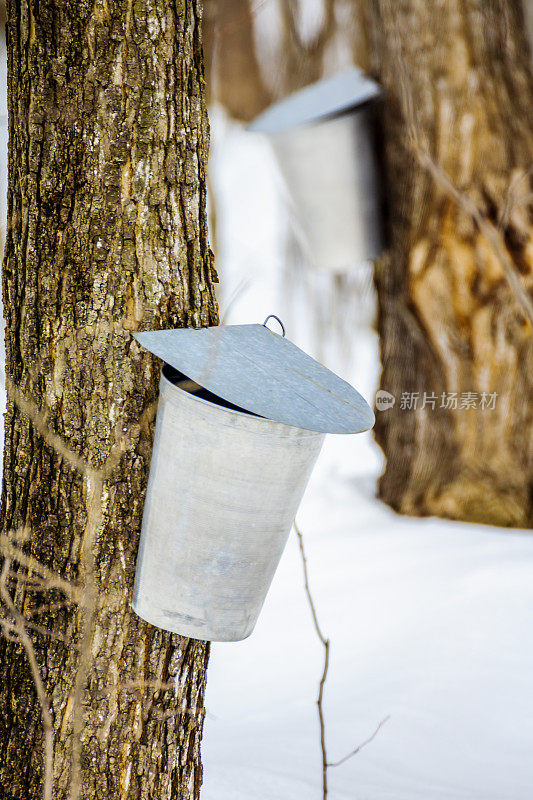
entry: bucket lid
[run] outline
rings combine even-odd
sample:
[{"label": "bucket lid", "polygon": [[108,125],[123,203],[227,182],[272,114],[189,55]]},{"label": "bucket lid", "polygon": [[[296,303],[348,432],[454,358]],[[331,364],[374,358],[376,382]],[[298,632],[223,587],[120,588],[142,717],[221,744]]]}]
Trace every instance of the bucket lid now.
[{"label": "bucket lid", "polygon": [[316,122],[323,118],[343,113],[379,96],[382,88],[359,69],[355,67],[329,78],[323,79],[300,90],[267,109],[249,124],[248,130],[274,134],[305,123]]},{"label": "bucket lid", "polygon": [[133,335],[141,345],[189,378],[228,402],[267,419],[308,430],[326,433],[357,433],[370,429],[376,421],[371,408],[353,387],[308,355],[287,339],[266,328],[267,319],[263,325],[255,324],[213,327],[194,329],[188,328],[137,333]]}]

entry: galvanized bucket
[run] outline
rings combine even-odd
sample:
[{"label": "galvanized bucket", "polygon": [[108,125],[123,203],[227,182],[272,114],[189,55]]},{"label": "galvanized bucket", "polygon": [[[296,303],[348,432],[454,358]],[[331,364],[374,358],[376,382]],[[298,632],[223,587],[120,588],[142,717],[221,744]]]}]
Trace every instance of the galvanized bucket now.
[{"label": "galvanized bucket", "polygon": [[319,269],[342,273],[378,256],[384,248],[381,182],[376,150],[375,109],[373,101],[379,96],[380,87],[356,69],[313,84],[267,110],[251,124],[250,129],[268,134],[282,175],[287,188],[307,262]]},{"label": "galvanized bucket", "polygon": [[[163,331],[139,334],[136,338],[167,362],[162,371],[154,443],[138,558],[132,607],[140,617],[160,628],[203,640],[233,641],[243,639],[252,632],[284,548],[304,490],[328,429],[366,429],[373,423],[373,415],[363,399],[353,389],[286,340],[260,325],[194,330]],[[317,398],[324,394],[328,401],[322,409]],[[325,375],[330,384],[316,383]],[[289,423],[301,421],[312,429]]]},{"label": "galvanized bucket", "polygon": [[211,402],[181,389],[169,379],[167,366],[162,373],[153,455],[144,514],[142,542],[139,553],[133,607],[137,614],[154,625],[199,639],[229,641],[246,638],[253,629],[285,545],[296,512],[325,435],[285,425]]}]

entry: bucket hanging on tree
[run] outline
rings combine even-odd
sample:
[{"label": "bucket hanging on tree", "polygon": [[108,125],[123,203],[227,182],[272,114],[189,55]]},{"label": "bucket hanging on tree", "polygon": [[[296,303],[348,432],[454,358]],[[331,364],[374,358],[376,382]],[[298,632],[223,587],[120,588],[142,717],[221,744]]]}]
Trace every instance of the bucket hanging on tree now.
[{"label": "bucket hanging on tree", "polygon": [[160,628],[197,639],[227,641],[244,639],[252,632],[273,577],[314,464],[326,433],[357,433],[373,426],[374,413],[356,390],[287,340],[263,325],[240,325],[138,333],[134,338],[163,361],[154,442],[138,557],[132,607],[140,617]]},{"label": "bucket hanging on tree", "polygon": [[306,259],[313,267],[338,273],[344,273],[380,255],[384,247],[383,217],[381,183],[376,144],[375,105],[381,93],[379,85],[355,68],[330,78],[324,79],[304,88],[266,110],[250,124],[249,130],[267,134],[286,185]]}]

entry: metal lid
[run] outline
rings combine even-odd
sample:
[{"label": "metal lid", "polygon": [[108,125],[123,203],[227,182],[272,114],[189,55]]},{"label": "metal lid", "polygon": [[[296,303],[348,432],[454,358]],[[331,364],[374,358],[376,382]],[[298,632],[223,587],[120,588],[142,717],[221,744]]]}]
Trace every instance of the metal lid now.
[{"label": "metal lid", "polygon": [[264,325],[251,324],[194,329],[190,328],[137,333],[133,335],[141,345],[189,378],[228,402],[267,419],[308,430],[329,433],[357,433],[370,429],[376,421],[371,408],[355,389],[282,336],[275,333]]},{"label": "metal lid", "polygon": [[278,103],[270,107],[249,124],[248,130],[272,134],[306,123],[316,122],[323,118],[345,112],[379,96],[381,92],[380,85],[368,77],[359,69],[355,67],[350,70],[319,81],[292,94]]}]

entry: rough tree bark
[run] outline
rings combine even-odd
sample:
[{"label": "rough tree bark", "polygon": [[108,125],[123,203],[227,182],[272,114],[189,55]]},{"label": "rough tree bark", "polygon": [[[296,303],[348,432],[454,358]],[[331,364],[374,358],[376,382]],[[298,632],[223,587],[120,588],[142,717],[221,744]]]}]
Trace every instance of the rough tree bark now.
[{"label": "rough tree bark", "polygon": [[[417,0],[372,0],[365,4],[373,32],[372,48],[376,73],[386,90],[383,125],[391,225],[391,250],[376,271],[383,370],[380,387],[396,395],[395,408],[377,414],[376,435],[388,461],[379,485],[381,497],[402,513],[440,516],[512,526],[528,526],[533,520],[533,330],[496,254],[473,219],[421,163],[408,140],[409,126],[413,124],[433,162],[445,170],[455,186],[472,200],[486,219],[498,230],[499,245],[530,297],[533,286],[532,193],[533,91],[522,10],[517,0],[450,0],[438,4]],[[498,393],[495,410],[440,408],[442,392],[478,392]],[[418,409],[409,411],[400,407],[402,392],[419,394]],[[422,408],[424,392],[438,396],[435,406]]]},{"label": "rough tree bark", "polygon": [[[100,603],[92,632],[92,661],[83,699],[85,717],[81,753],[83,799],[196,799],[201,781],[200,747],[207,644],[164,633],[138,620],[129,605],[151,443],[151,425],[141,424],[141,416],[157,395],[159,363],[136,345],[130,333],[138,329],[216,324],[215,275],[207,240],[205,206],[208,127],[205,108],[200,33],[200,0],[137,2],[130,0],[8,0],[9,107],[9,224],[3,275],[8,377],[47,415],[49,426],[95,468],[103,464],[116,437],[124,437],[127,450],[105,486],[103,520],[94,549]],[[28,420],[9,402],[6,420],[1,524],[4,531],[31,528],[30,552],[62,576],[77,579],[91,487],[42,440]],[[18,645],[0,642],[0,794],[3,800],[29,800],[41,796],[41,717],[24,654]],[[33,636],[53,712],[56,747],[55,797],[67,797],[72,741],[72,704],[78,657],[80,615],[61,609],[43,617],[47,627],[68,637],[70,644]],[[17,594],[17,602],[27,612],[44,600],[38,593]],[[176,689],[138,688],[138,681],[175,682]]]}]

